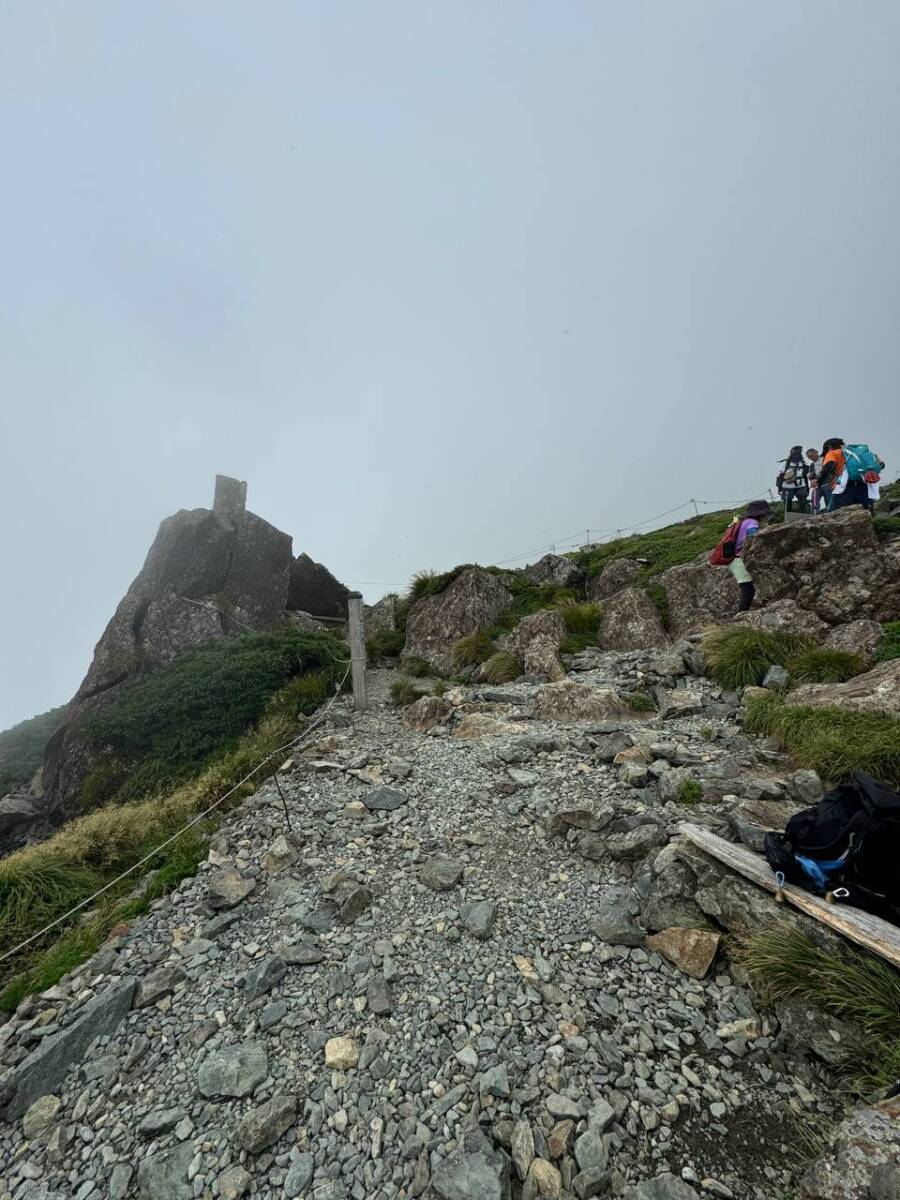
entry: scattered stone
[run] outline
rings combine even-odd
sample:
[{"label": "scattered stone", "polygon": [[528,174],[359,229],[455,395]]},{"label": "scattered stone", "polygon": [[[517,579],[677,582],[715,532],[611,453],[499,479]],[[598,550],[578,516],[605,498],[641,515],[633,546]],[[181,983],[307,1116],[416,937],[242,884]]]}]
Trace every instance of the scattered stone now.
[{"label": "scattered stone", "polygon": [[404,724],[421,733],[425,733],[435,727],[444,725],[448,722],[453,711],[453,705],[444,697],[431,696],[425,695],[406,707],[403,716]]},{"label": "scattered stone", "polygon": [[496,916],[496,906],[487,901],[479,901],[462,905],[460,911],[461,918],[466,929],[473,936],[481,940],[489,938],[493,930]]},{"label": "scattered stone", "polygon": [[247,1042],[214,1051],[206,1057],[199,1067],[197,1078],[199,1089],[202,1095],[210,1099],[241,1098],[250,1094],[265,1079],[268,1072],[268,1063],[264,1047],[260,1043]]},{"label": "scattered stone", "polygon": [[509,1162],[504,1153],[494,1148],[481,1133],[471,1133],[464,1138],[463,1145],[440,1163],[434,1171],[431,1182],[435,1195],[442,1200],[509,1200]]},{"label": "scattered stone", "polygon": [[562,1178],[560,1171],[550,1162],[542,1158],[534,1158],[529,1171],[529,1177],[533,1180],[539,1195],[554,1198],[561,1196]]},{"label": "scattered stone", "polygon": [[173,1129],[186,1117],[186,1112],[181,1108],[174,1107],[169,1109],[155,1110],[148,1114],[138,1125],[137,1130],[139,1134],[148,1137],[156,1137]]},{"label": "scattered stone", "polygon": [[246,878],[235,868],[227,867],[214,874],[209,880],[207,902],[214,911],[233,909],[251,894],[257,884],[254,878]]},{"label": "scattered stone", "polygon": [[638,919],[641,908],[640,900],[633,888],[626,886],[610,886],[600,890],[587,923],[589,931],[604,941],[615,945],[638,946],[643,944],[647,932]]},{"label": "scattered stone", "polygon": [[693,978],[700,979],[704,978],[716,956],[720,943],[720,935],[707,930],[672,927],[650,936],[646,940],[647,947],[661,954],[681,970]]},{"label": "scattered stone", "polygon": [[384,975],[378,972],[373,978],[369,984],[367,991],[367,1001],[369,1009],[375,1016],[387,1016],[391,1014],[393,1007],[392,999],[388,985]]},{"label": "scattered stone", "polygon": [[789,672],[783,667],[779,665],[773,664],[767,671],[762,681],[762,687],[770,690],[785,691],[788,687],[791,678]]},{"label": "scattered stone", "polygon": [[273,840],[263,858],[262,863],[264,870],[273,874],[283,871],[294,863],[297,857],[297,852],[284,835],[280,835]]},{"label": "scattered stone", "polygon": [[534,1139],[530,1124],[527,1120],[521,1119],[515,1123],[510,1141],[511,1155],[519,1180],[524,1181],[535,1155]]},{"label": "scattered stone", "polygon": [[245,999],[249,1003],[267,993],[286,976],[287,966],[284,959],[279,954],[270,954],[247,973],[245,988]]},{"label": "scattered stone", "polygon": [[388,787],[377,787],[363,794],[362,801],[370,811],[392,811],[401,807],[408,802],[408,796],[404,792]]},{"label": "scattered stone", "polygon": [[331,1069],[340,1070],[347,1070],[355,1066],[359,1060],[360,1054],[358,1045],[354,1039],[342,1036],[338,1036],[328,1040],[325,1045],[325,1065]]},{"label": "scattered stone", "polygon": [[482,1074],[479,1081],[479,1091],[481,1095],[504,1099],[508,1099],[510,1095],[510,1088],[507,1071],[505,1064],[500,1064],[489,1069]]},{"label": "scattered stone", "polygon": [[139,982],[134,1000],[134,1007],[138,1008],[157,1003],[162,998],[172,993],[178,985],[186,979],[186,974],[181,967],[175,965],[161,967],[147,975]]},{"label": "scattered stone", "polygon": [[32,1103],[25,1114],[23,1120],[23,1132],[26,1138],[30,1141],[41,1138],[53,1127],[61,1106],[61,1102],[56,1096],[46,1095],[39,1098]]},{"label": "scattered stone", "polygon": [[653,1179],[645,1180],[625,1192],[625,1200],[699,1200],[697,1191],[684,1181],[669,1173],[664,1173]]},{"label": "scattered stone", "polygon": [[421,882],[434,891],[446,891],[456,886],[462,878],[464,871],[464,864],[458,860],[442,857],[438,857],[430,860],[423,865],[419,875]]},{"label": "scattered stone", "polygon": [[313,1179],[315,1163],[312,1153],[305,1152],[300,1154],[292,1160],[284,1183],[284,1194],[287,1200],[295,1200],[305,1194]]},{"label": "scattered stone", "polygon": [[602,721],[631,715],[618,693],[614,689],[606,687],[596,688],[567,679],[560,682],[547,684],[537,690],[532,707],[532,715],[538,719],[548,721],[573,722]]},{"label": "scattered stone", "polygon": [[236,1141],[241,1148],[252,1154],[259,1154],[265,1149],[274,1144],[293,1123],[296,1117],[297,1101],[293,1096],[275,1095],[272,1099],[250,1111],[239,1124],[236,1131]]},{"label": "scattered stone", "polygon": [[234,1166],[221,1174],[217,1181],[218,1196],[220,1200],[239,1200],[247,1194],[252,1183],[252,1177],[242,1166]]},{"label": "scattered stone", "polygon": [[193,1200],[193,1188],[187,1176],[194,1156],[193,1145],[188,1141],[171,1150],[157,1154],[143,1160],[138,1167],[138,1187],[143,1200]]}]

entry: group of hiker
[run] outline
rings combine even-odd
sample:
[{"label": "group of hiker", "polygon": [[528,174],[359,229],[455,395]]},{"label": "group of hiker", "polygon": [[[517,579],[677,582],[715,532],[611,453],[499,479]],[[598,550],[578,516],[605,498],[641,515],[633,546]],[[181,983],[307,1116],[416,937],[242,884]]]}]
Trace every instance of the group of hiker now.
[{"label": "group of hiker", "polygon": [[[841,438],[831,438],[824,443],[821,453],[814,448],[806,450],[806,463],[802,446],[794,446],[785,460],[780,460],[781,470],[775,483],[784,501],[785,520],[791,514],[830,512],[855,504],[871,510],[879,497],[880,475],[886,464],[864,443],[848,444]],[[735,517],[708,559],[712,565],[727,565],[739,586],[739,611],[749,611],[753,602],[756,587],[743,560],[743,551],[748,539],[757,533],[761,524],[771,516],[770,504],[763,499],[750,502],[742,516]]]},{"label": "group of hiker", "polygon": [[781,469],[776,480],[776,486],[783,500],[785,514],[795,511],[802,513],[831,511],[853,504],[859,504],[871,509],[879,496],[880,473],[886,464],[865,444],[847,444],[840,437],[825,440],[822,450],[810,448],[804,453],[801,445],[793,446],[785,460],[780,460]]}]

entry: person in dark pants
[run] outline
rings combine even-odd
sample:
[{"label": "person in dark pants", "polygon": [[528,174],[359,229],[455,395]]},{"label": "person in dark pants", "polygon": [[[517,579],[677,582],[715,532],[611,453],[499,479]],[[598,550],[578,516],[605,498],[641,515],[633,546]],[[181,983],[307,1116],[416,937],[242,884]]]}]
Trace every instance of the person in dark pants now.
[{"label": "person in dark pants", "polygon": [[783,464],[783,468],[777,477],[776,484],[784,501],[785,513],[792,512],[795,505],[800,513],[809,512],[808,496],[809,492],[809,475],[807,466],[804,460],[802,445],[793,446]]},{"label": "person in dark pants", "polygon": [[738,584],[740,598],[738,611],[747,611],[751,608],[755,593],[755,586],[742,558],[742,553],[747,540],[759,531],[760,524],[770,516],[770,507],[766,501],[758,500],[749,504],[741,520],[736,537],[735,556],[729,568]]}]

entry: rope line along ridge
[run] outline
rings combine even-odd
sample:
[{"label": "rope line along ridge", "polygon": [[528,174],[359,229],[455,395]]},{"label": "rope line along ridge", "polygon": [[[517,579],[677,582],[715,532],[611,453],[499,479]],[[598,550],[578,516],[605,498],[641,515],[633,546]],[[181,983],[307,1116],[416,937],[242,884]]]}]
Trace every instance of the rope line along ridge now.
[{"label": "rope line along ridge", "polygon": [[273,750],[267,755],[240,780],[215,801],[145,856],[59,917],[0,956],[0,963],[12,958],[35,941],[65,922],[148,862],[190,829],[204,819],[276,756],[282,755],[296,746],[307,737],[320,725],[337,699],[350,673],[349,665],[333,696],[310,725],[297,736]]}]

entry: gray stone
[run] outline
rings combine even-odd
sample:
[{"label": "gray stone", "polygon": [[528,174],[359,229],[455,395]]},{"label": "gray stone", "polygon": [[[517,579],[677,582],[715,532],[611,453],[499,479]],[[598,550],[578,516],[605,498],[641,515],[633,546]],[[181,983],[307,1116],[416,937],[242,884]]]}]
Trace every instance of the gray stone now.
[{"label": "gray stone", "polygon": [[609,1155],[609,1148],[608,1141],[600,1133],[589,1130],[576,1139],[574,1150],[576,1160],[581,1171],[603,1173],[607,1167]]},{"label": "gray stone", "polygon": [[362,886],[353,889],[342,901],[338,910],[337,917],[338,921],[343,924],[352,924],[371,906],[373,897],[368,888]]},{"label": "gray stone", "polygon": [[633,583],[643,568],[641,563],[627,558],[619,558],[607,563],[598,575],[588,580],[587,589],[588,599],[595,602],[608,599]]},{"label": "gray stone", "polygon": [[134,999],[134,1007],[139,1008],[154,1004],[159,1000],[173,992],[179,983],[183,982],[186,978],[186,974],[182,968],[176,965],[170,965],[158,968],[141,979],[138,985]]},{"label": "gray stone", "polygon": [[834,1066],[849,1066],[858,1061],[863,1049],[864,1040],[859,1030],[849,1023],[804,1000],[797,998],[790,998],[776,1004],[776,1012],[782,1027],[782,1033],[791,1042],[812,1052],[817,1057]]},{"label": "gray stone", "polygon": [[528,1173],[529,1168],[535,1156],[535,1146],[533,1134],[529,1122],[524,1119],[519,1119],[513,1129],[510,1142],[511,1156],[519,1179],[524,1181]]},{"label": "gray stone", "polygon": [[483,1072],[479,1080],[479,1094],[502,1099],[508,1099],[510,1095],[510,1088],[506,1065],[502,1063]]},{"label": "gray stone", "polygon": [[642,944],[647,932],[638,919],[641,907],[639,898],[633,888],[626,886],[609,886],[601,890],[596,899],[588,921],[589,930],[604,941],[619,945],[637,946]]},{"label": "gray stone", "polygon": [[404,805],[408,802],[407,794],[397,789],[385,787],[377,787],[363,794],[362,801],[366,808],[373,811],[392,811]]},{"label": "gray stone", "polygon": [[496,906],[487,901],[479,901],[462,905],[460,911],[461,918],[467,931],[475,937],[482,940],[489,938],[492,932],[496,916]]},{"label": "gray stone", "polygon": [[252,1154],[258,1154],[275,1143],[294,1122],[297,1109],[297,1101],[293,1096],[275,1095],[267,1102],[251,1110],[238,1125],[236,1132],[236,1141],[241,1148]]},{"label": "gray stone", "polygon": [[546,1097],[545,1105],[549,1113],[558,1120],[569,1119],[577,1121],[582,1117],[582,1109],[579,1103],[564,1095],[552,1092]]},{"label": "gray stone", "polygon": [[464,871],[464,864],[460,861],[444,857],[436,857],[423,864],[419,874],[420,881],[434,891],[444,891],[453,888],[462,878]]},{"label": "gray stone", "polygon": [[504,1153],[492,1147],[483,1135],[469,1135],[464,1140],[464,1145],[439,1164],[432,1175],[431,1184],[435,1195],[442,1200],[510,1200],[509,1162]]},{"label": "gray stone", "polygon": [[637,588],[627,587],[619,591],[604,603],[600,627],[600,643],[604,650],[615,650],[619,651],[668,646],[669,639],[663,626],[658,609],[645,591]]},{"label": "gray stone", "polygon": [[249,1192],[252,1181],[251,1175],[240,1165],[229,1168],[219,1176],[217,1182],[217,1193],[220,1200],[239,1200]]},{"label": "gray stone", "polygon": [[61,1101],[54,1095],[45,1095],[37,1099],[28,1109],[23,1118],[23,1132],[26,1139],[30,1141],[43,1137],[53,1126],[61,1106]]},{"label": "gray stone", "polygon": [[651,1180],[645,1180],[627,1190],[625,1194],[626,1200],[699,1200],[697,1192],[686,1182],[669,1173],[664,1173]]},{"label": "gray stone", "polygon": [[762,681],[762,686],[767,689],[782,691],[786,690],[790,682],[790,674],[784,667],[773,664],[767,671]]},{"label": "gray stone", "polygon": [[8,1120],[20,1117],[38,1097],[55,1093],[62,1083],[69,1068],[80,1061],[95,1038],[101,1035],[112,1036],[130,1009],[137,981],[130,977],[113,984],[85,1005],[80,1016],[58,1033],[44,1038],[38,1048],[0,1080],[0,1094],[7,1095],[5,1114]]},{"label": "gray stone", "polygon": [[137,1181],[140,1194],[143,1200],[193,1200],[193,1188],[188,1179],[188,1171],[194,1156],[194,1150],[191,1141],[186,1141],[172,1150],[152,1156],[143,1160],[138,1167]]},{"label": "gray stone", "polygon": [[460,638],[491,626],[511,602],[511,594],[496,575],[479,567],[471,567],[464,570],[439,594],[421,599],[414,604],[407,617],[405,654],[423,659],[439,671],[447,672],[452,668],[451,649]]},{"label": "gray stone", "polygon": [[256,883],[254,879],[244,877],[237,869],[229,867],[218,872],[211,877],[209,882],[207,902],[211,908],[217,911],[233,908],[240,903],[254,890]]},{"label": "gray stone", "polygon": [[317,964],[323,960],[325,956],[322,950],[312,943],[303,941],[299,942],[283,944],[278,947],[276,952],[288,966],[307,966]]},{"label": "gray stone", "polygon": [[311,559],[309,555],[302,553],[291,564],[286,604],[287,609],[321,617],[346,620],[347,614],[349,589],[338,581],[327,568]]},{"label": "gray stone", "polygon": [[185,1109],[174,1107],[172,1108],[151,1111],[138,1125],[137,1132],[143,1136],[154,1137],[171,1130],[183,1120],[186,1115]]},{"label": "gray stone", "polygon": [[313,1155],[307,1152],[300,1154],[292,1160],[284,1184],[284,1195],[287,1200],[295,1200],[306,1192],[310,1185],[314,1174],[315,1162]]},{"label": "gray stone", "polygon": [[388,1016],[392,1012],[393,1006],[390,990],[383,974],[377,973],[370,982],[367,991],[367,1001],[369,1009],[375,1016]]},{"label": "gray stone", "polygon": [[126,1163],[117,1163],[113,1168],[108,1185],[108,1200],[124,1200],[128,1192],[134,1172],[133,1165]]},{"label": "gray stone", "polygon": [[607,853],[612,860],[631,862],[644,858],[650,851],[664,844],[667,840],[665,831],[655,824],[643,824],[622,834],[612,835],[607,838]]},{"label": "gray stone", "polygon": [[525,568],[525,575],[529,582],[538,585],[549,585],[566,588],[578,588],[584,579],[584,573],[571,559],[552,553],[548,553],[535,563]]},{"label": "gray stone", "polygon": [[279,954],[270,954],[247,973],[245,987],[245,998],[248,1003],[267,993],[286,976],[287,968],[285,961]]},{"label": "gray stone", "polygon": [[241,1098],[247,1096],[265,1079],[268,1072],[267,1056],[264,1047],[257,1043],[248,1042],[213,1051],[201,1064],[197,1076],[199,1090],[204,1097],[215,1099],[228,1098]]}]

